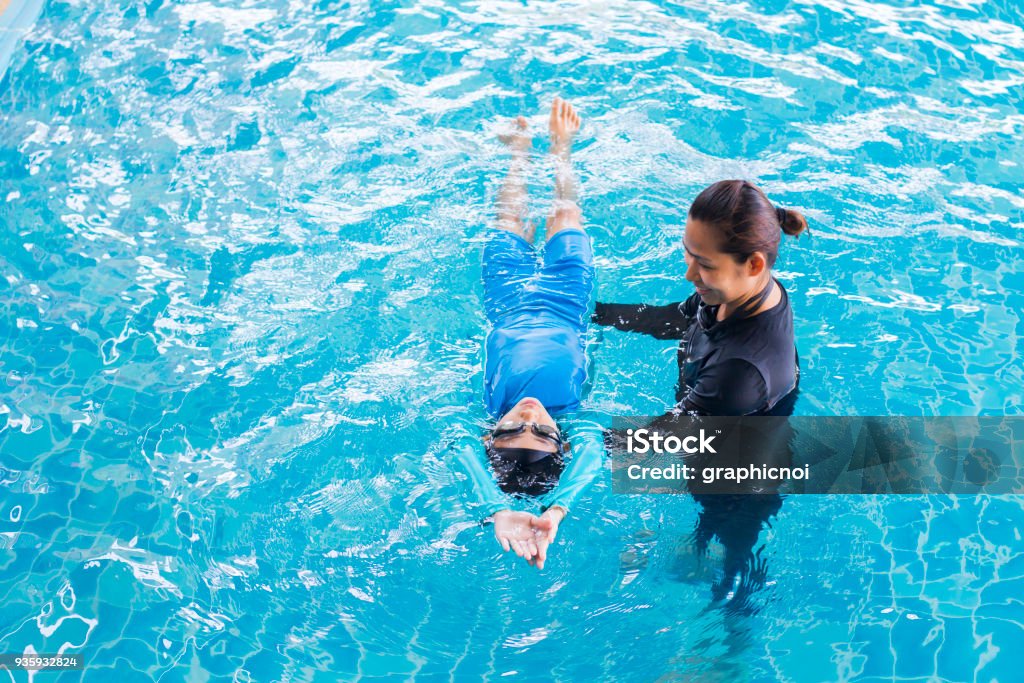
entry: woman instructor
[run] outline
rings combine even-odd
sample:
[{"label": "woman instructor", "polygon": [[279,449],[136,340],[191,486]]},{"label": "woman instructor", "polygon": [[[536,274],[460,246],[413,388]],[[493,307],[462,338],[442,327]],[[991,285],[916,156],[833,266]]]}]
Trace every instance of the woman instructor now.
[{"label": "woman instructor", "polygon": [[683,242],[687,280],[694,284],[697,292],[682,302],[665,305],[596,303],[593,322],[664,339],[681,339],[678,351],[679,378],[676,400],[682,410],[699,416],[790,415],[799,386],[799,361],[794,339],[793,318],[787,293],[771,273],[783,233],[796,236],[808,227],[801,213],[774,206],[760,188],[744,180],[722,180],[701,191],[689,210]]},{"label": "woman instructor", "polygon": [[[679,379],[676,394],[677,409],[699,416],[791,415],[799,389],[799,360],[795,345],[792,312],[787,292],[771,273],[783,233],[796,236],[808,227],[805,218],[798,212],[774,206],[761,189],[744,180],[723,180],[701,191],[689,210],[683,242],[687,280],[694,284],[697,292],[682,302],[663,305],[597,303],[593,322],[664,339],[681,339],[678,351]],[[711,587],[714,600],[729,599],[729,609],[748,610],[748,599],[766,582],[767,564],[753,551],[762,529],[781,508],[782,498],[777,492],[766,495],[716,495],[692,492],[701,507],[693,539],[699,558],[707,554],[709,541],[717,536],[725,550],[721,570]]]}]

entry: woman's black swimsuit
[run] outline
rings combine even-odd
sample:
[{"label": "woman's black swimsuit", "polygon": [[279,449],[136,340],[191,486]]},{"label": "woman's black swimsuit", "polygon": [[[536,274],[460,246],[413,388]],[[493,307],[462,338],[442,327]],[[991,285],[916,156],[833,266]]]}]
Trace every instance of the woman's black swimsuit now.
[{"label": "woman's black swimsuit", "polygon": [[[771,284],[743,308],[722,321],[715,320],[719,306],[706,306],[696,293],[683,302],[664,305],[596,303],[593,322],[622,330],[644,333],[659,339],[681,339],[678,351],[679,378],[675,399],[684,410],[695,414],[718,416],[791,414],[799,382],[799,360],[794,343],[793,320],[788,294],[779,282],[773,279]],[[754,316],[745,314],[756,309],[771,292],[772,284],[779,287],[783,297],[777,305]]]},{"label": "woman's black swimsuit", "polygon": [[[791,416],[799,389],[799,359],[795,348],[792,313],[785,288],[773,279],[783,294],[779,304],[755,316],[749,316],[771,293],[771,285],[723,322],[715,319],[719,307],[705,306],[696,293],[684,302],[661,306],[597,303],[593,322],[664,339],[681,339],[678,353],[679,377],[675,399],[686,412],[714,416],[752,415]],[[761,531],[783,505],[779,493],[763,495],[723,495],[694,493],[693,498],[701,505],[694,539],[699,555],[706,554],[709,541],[716,536],[726,549],[722,569],[712,586],[713,599],[721,600],[736,591],[728,604],[733,610],[752,610],[751,598],[765,582],[767,566],[753,550]],[[788,431],[787,422],[778,426]],[[741,580],[734,590],[737,574]]]}]

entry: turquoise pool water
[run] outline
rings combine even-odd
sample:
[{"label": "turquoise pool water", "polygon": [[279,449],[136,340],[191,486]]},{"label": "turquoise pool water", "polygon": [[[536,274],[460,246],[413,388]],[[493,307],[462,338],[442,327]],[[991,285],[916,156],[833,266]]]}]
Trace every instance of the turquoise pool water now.
[{"label": "turquoise pool water", "polygon": [[[803,373],[798,415],[987,415],[1022,413],[1022,207],[1024,20],[1013,2],[866,2],[480,3],[47,2],[0,78],[0,380],[0,652],[81,652],[87,666],[58,680],[346,680],[381,678],[559,680],[1009,681],[1017,679],[1024,632],[1024,507],[1019,497],[789,497],[758,544],[766,585],[739,605],[711,602],[715,560],[697,565],[689,546],[698,506],[686,496],[613,496],[606,477],[573,510],[542,573],[505,554],[460,505],[459,469],[440,445],[450,423],[482,420],[480,241],[507,158],[493,135],[505,117],[524,112],[537,134],[531,205],[540,218],[550,198],[551,171],[543,156],[543,111],[556,93],[572,100],[586,118],[575,156],[604,300],[668,302],[688,296],[678,246],[687,205],[702,187],[725,176],[754,178],[777,202],[806,212],[813,234],[783,246],[776,271],[792,296]],[[591,408],[611,414],[655,414],[672,398],[676,358],[671,343],[593,330]]]}]

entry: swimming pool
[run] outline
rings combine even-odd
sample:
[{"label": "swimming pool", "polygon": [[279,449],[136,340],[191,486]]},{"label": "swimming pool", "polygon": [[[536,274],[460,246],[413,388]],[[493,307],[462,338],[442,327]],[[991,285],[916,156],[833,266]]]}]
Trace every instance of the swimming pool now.
[{"label": "swimming pool", "polygon": [[[696,565],[687,547],[698,508],[687,496],[614,496],[602,480],[573,511],[542,573],[513,560],[462,509],[456,469],[441,446],[449,423],[482,418],[480,243],[507,158],[493,135],[505,117],[526,114],[542,148],[543,109],[557,93],[575,102],[585,120],[575,157],[604,300],[669,302],[688,295],[678,248],[687,205],[703,186],[722,177],[753,178],[777,201],[807,214],[813,234],[782,246],[776,269],[792,298],[803,373],[798,415],[994,415],[1022,413],[1022,155],[1023,17],[1011,3],[810,1],[779,3],[314,3],[91,3],[48,1],[0,80],[0,204],[3,288],[0,460],[0,652],[82,652],[87,668],[59,679],[322,680],[393,677],[591,680],[1011,680],[1024,629],[1022,507],[1019,497],[790,497],[761,538],[768,584],[737,609],[708,604],[714,564]],[[592,329],[592,408],[612,414],[653,414],[670,402],[676,375],[673,345]],[[538,153],[530,188],[537,217],[550,199],[550,170]]]}]

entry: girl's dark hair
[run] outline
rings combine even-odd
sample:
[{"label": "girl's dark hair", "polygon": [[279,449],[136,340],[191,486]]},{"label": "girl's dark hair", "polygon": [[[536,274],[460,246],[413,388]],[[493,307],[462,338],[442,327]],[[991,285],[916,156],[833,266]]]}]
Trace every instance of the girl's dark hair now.
[{"label": "girl's dark hair", "polygon": [[756,251],[764,252],[769,269],[775,264],[782,233],[797,236],[808,227],[806,219],[799,211],[774,206],[761,189],[746,180],[723,180],[710,185],[697,196],[689,210],[689,217],[707,225],[718,233],[720,250],[733,256],[738,263],[743,263]]}]

